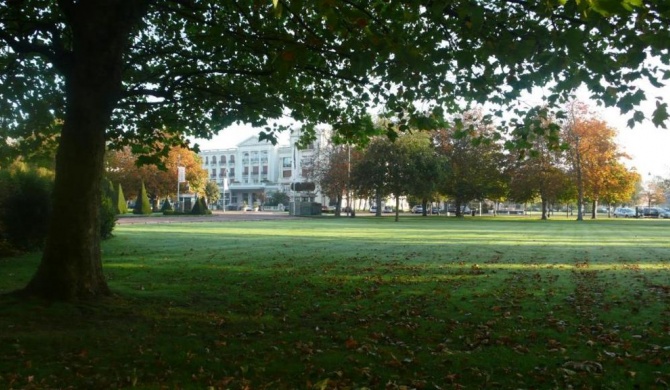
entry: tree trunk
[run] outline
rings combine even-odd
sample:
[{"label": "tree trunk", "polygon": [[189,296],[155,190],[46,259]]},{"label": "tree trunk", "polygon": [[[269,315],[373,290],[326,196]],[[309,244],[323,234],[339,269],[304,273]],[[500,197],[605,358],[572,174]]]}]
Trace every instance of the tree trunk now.
[{"label": "tree trunk", "polygon": [[548,218],[548,202],[546,199],[542,198],[541,197],[541,201],[542,207],[541,205],[542,210],[541,219],[543,220],[547,220]]},{"label": "tree trunk", "polygon": [[597,200],[593,200],[592,203],[592,219],[597,219],[597,208],[598,202]]},{"label": "tree trunk", "polygon": [[53,197],[53,209],[46,244],[38,270],[24,290],[26,294],[33,295],[52,300],[88,299],[109,294],[109,289],[103,275],[101,258],[99,213],[105,144],[105,132],[110,124],[112,111],[120,96],[122,86],[121,79],[123,53],[128,42],[132,25],[140,20],[141,8],[136,8],[141,2],[126,2],[122,0],[109,0],[93,2],[77,2],[63,9],[71,25],[72,51],[60,70],[64,73],[65,83],[66,114],[56,159],[56,174]]},{"label": "tree trunk", "polygon": [[398,222],[399,220],[399,209],[400,199],[397,195],[395,199],[396,200],[395,205],[395,222]]}]

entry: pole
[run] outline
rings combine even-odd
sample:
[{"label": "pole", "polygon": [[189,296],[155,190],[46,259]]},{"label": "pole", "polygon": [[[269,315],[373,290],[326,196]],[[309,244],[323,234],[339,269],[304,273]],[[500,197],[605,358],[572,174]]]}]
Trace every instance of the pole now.
[{"label": "pole", "polygon": [[176,210],[177,212],[181,212],[180,207],[180,178],[181,180],[180,163],[181,157],[179,154],[177,164],[177,195]]},{"label": "pole", "polygon": [[347,208],[346,215],[349,217],[352,211],[351,204],[352,206],[351,197],[351,190],[350,192],[351,183],[350,185],[351,177],[350,179],[351,173],[351,145],[347,144],[348,157],[347,168]]}]

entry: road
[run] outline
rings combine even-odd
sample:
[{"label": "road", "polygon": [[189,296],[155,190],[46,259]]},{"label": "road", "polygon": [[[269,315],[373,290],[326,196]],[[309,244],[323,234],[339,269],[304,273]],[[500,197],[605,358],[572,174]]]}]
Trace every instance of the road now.
[{"label": "road", "polygon": [[262,211],[258,212],[226,211],[213,211],[213,215],[190,216],[192,215],[169,216],[157,214],[153,214],[149,216],[135,215],[129,214],[119,217],[117,221],[117,225],[138,224],[151,224],[197,222],[215,222],[238,221],[269,220],[298,218],[290,216],[284,212],[266,212]]}]

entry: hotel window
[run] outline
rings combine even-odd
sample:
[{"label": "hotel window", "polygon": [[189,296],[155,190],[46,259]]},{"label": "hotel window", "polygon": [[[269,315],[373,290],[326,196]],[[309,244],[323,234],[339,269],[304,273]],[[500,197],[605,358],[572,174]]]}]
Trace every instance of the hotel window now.
[{"label": "hotel window", "polygon": [[290,178],[291,176],[291,171],[289,170],[284,170],[283,173],[283,178]]}]

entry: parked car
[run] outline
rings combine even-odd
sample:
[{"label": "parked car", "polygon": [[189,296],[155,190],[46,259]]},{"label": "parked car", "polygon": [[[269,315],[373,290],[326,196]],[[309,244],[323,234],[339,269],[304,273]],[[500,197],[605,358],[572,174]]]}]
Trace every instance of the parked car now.
[{"label": "parked car", "polygon": [[[465,206],[461,206],[461,214],[463,215],[467,215],[471,213],[471,209],[468,206],[464,205]],[[447,208],[447,212],[450,214],[456,214],[456,210],[457,211],[455,206],[450,206]]]},{"label": "parked car", "polygon": [[636,216],[635,210],[634,210],[630,208],[622,207],[623,208],[618,208],[614,211],[613,216],[616,218],[621,217],[625,218],[634,217]]},{"label": "parked car", "polygon": [[422,214],[423,212],[423,207],[418,205],[416,206],[414,206],[411,210],[412,213],[417,214]]},{"label": "parked car", "polygon": [[390,206],[384,206],[382,210],[383,213],[393,213],[393,208]]},{"label": "parked car", "polygon": [[432,207],[431,210],[431,214],[439,215],[441,211],[439,207]]},{"label": "parked car", "polygon": [[641,215],[644,217],[651,218],[659,218],[662,209],[655,207],[644,207],[639,211],[641,211]]},{"label": "parked car", "polygon": [[661,208],[661,210],[659,214],[659,218],[670,218],[670,209],[666,208]]},{"label": "parked car", "polygon": [[369,210],[370,213],[376,213],[377,211],[377,207],[375,206],[371,206]]}]

